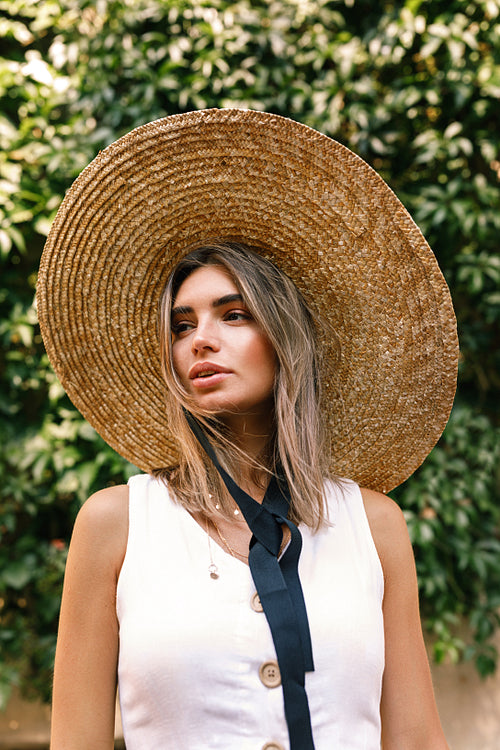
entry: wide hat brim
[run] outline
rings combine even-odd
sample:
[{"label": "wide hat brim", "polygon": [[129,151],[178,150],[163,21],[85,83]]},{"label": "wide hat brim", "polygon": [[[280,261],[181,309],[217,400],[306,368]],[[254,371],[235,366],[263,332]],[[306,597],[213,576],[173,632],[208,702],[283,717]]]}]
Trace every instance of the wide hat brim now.
[{"label": "wide hat brim", "polygon": [[458,352],[455,318],[449,292],[432,251],[399,199],[370,166],[342,145],[308,127],[281,116],[247,110],[204,110],[164,118],[135,129],[102,151],[73,183],[58,211],[42,255],[36,296],[41,330],[49,358],[67,394],[88,421],[116,451],[145,472],[175,462],[178,448],[170,429],[160,365],[157,326],[158,301],[171,269],[190,245],[215,238],[231,238],[257,247],[291,277],[312,308],[338,332],[341,357],[331,357],[327,332],[324,337],[323,383],[325,418],[332,445],[332,471],[371,488],[388,491],[408,478],[434,447],[448,419],[455,392]]}]

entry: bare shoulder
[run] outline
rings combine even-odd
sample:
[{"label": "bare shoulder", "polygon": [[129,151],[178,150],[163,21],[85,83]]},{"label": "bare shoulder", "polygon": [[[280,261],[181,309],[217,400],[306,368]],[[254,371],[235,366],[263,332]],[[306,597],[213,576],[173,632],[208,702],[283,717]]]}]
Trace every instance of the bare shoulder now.
[{"label": "bare shoulder", "polygon": [[397,527],[406,527],[403,514],[398,504],[386,495],[371,489],[361,488],[361,492],[366,513],[371,527],[381,532],[393,530]]},{"label": "bare shoulder", "polygon": [[119,485],[103,489],[90,496],[80,510],[76,520],[71,544],[80,550],[93,555],[95,559],[108,563],[118,572],[121,567],[126,550],[128,534],[128,507],[129,491],[127,485]]},{"label": "bare shoulder", "polygon": [[362,488],[361,491],[366,513],[372,534],[385,573],[402,561],[409,558],[414,559],[405,519],[403,513],[397,503],[385,495],[373,490]]},{"label": "bare shoulder", "polygon": [[123,518],[128,516],[128,507],[129,489],[127,485],[118,485],[106,488],[98,491],[89,497],[83,505],[78,516],[89,522],[110,523],[120,522]]}]

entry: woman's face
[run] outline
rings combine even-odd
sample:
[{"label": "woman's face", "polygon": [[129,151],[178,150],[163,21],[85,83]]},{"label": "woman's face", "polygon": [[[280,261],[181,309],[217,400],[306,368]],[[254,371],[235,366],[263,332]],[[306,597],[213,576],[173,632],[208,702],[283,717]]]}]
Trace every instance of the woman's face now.
[{"label": "woman's face", "polygon": [[250,314],[235,283],[226,269],[220,266],[205,266],[195,270],[183,281],[173,302],[172,315],[172,347],[174,368],[184,387],[200,407],[214,412],[222,419],[238,415],[269,421],[272,411],[274,382],[276,370],[276,357],[270,342]]}]

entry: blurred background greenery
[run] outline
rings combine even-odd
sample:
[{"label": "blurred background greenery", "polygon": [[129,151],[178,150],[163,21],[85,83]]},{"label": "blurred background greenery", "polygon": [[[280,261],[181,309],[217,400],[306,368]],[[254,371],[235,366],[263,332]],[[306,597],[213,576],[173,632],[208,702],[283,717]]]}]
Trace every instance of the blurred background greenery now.
[{"label": "blurred background greenery", "polygon": [[50,224],[68,186],[98,151],[135,126],[169,114],[213,106],[253,108],[288,116],[321,130],[356,151],[384,177],[415,218],[433,248],[451,289],[457,314],[461,347],[459,385],[453,413],[443,438],[419,471],[393,494],[405,511],[417,559],[424,624],[433,635],[435,659],[472,659],[483,676],[495,670],[497,654],[491,642],[500,612],[500,407],[499,329],[500,307],[500,0],[237,0],[0,0],[0,144],[0,340],[0,703],[5,704],[14,684],[26,695],[49,700],[60,592],[68,540],[79,505],[98,487],[126,480],[135,470],[111,450],[71,405],[51,370],[40,338],[34,297],[38,262]]}]

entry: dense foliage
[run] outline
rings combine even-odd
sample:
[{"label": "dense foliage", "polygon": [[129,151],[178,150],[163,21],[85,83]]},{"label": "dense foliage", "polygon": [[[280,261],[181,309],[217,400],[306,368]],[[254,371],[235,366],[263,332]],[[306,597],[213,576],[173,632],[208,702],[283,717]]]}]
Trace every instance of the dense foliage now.
[{"label": "dense foliage", "polygon": [[[0,0],[0,30],[4,57],[0,59],[0,340],[0,480],[0,697],[5,701],[12,684],[48,700],[62,573],[72,523],[80,503],[97,487],[125,479],[134,471],[101,440],[69,403],[48,364],[38,329],[34,296],[38,261],[50,223],[67,187],[97,152],[132,127],[164,115],[212,106],[263,109],[292,117],[325,132],[356,151],[380,172],[413,214],[434,249],[450,285],[458,317],[461,352],[459,388],[453,414],[442,440],[421,469],[394,494],[405,510],[416,552],[424,619],[434,633],[436,658],[474,658],[482,675],[494,670],[497,656],[489,638],[499,622],[500,590],[499,492],[500,441],[499,437],[500,183],[498,104],[500,93],[500,0],[236,0]],[[465,639],[459,635],[464,618],[471,631]]]}]

